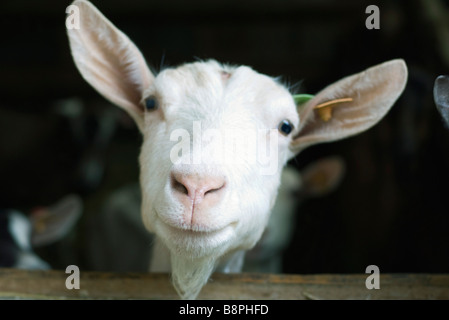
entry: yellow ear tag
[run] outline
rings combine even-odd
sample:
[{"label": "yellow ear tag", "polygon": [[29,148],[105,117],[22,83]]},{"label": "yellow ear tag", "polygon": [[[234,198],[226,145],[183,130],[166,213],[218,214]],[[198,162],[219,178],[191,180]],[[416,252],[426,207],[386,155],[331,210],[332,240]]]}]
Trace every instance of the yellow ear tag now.
[{"label": "yellow ear tag", "polygon": [[317,110],[318,115],[321,119],[321,120],[325,122],[329,121],[332,117],[332,113],[333,107],[337,104],[345,102],[350,102],[354,100],[351,98],[342,98],[340,99],[336,99],[332,100],[319,104],[314,107],[315,110]]}]

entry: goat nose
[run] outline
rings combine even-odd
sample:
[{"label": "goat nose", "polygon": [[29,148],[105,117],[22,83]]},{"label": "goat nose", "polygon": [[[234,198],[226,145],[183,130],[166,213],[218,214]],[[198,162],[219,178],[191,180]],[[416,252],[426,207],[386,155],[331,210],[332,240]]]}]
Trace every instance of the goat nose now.
[{"label": "goat nose", "polygon": [[206,175],[204,176],[197,174],[190,174],[174,171],[176,172],[172,172],[171,183],[172,189],[177,196],[178,197],[183,199],[187,198],[194,203],[198,204],[206,199],[216,199],[220,192],[225,186],[225,181],[224,177]]}]

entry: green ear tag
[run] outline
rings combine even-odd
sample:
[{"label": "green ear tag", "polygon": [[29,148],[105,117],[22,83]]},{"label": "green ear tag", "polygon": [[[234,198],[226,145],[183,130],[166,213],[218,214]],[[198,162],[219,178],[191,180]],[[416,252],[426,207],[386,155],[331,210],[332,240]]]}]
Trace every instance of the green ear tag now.
[{"label": "green ear tag", "polygon": [[303,104],[307,102],[313,98],[314,96],[315,95],[305,94],[297,94],[292,96],[294,100],[296,105],[298,106]]}]

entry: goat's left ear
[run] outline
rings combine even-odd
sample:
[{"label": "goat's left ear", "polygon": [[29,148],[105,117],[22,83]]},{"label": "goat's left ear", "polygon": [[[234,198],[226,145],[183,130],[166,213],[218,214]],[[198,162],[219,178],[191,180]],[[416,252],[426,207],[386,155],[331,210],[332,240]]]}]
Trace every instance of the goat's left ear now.
[{"label": "goat's left ear", "polygon": [[298,111],[300,118],[299,130],[293,139],[290,146],[291,151],[296,154],[305,148],[316,143],[329,142],[345,138],[367,130],[383,118],[404,90],[407,80],[407,67],[402,59],[389,61],[370,68],[362,72],[342,79],[327,87],[303,105],[298,107]]},{"label": "goat's left ear", "polygon": [[437,108],[439,112],[447,126],[449,126],[449,76],[441,75],[435,80],[433,92],[434,96],[434,100]]}]

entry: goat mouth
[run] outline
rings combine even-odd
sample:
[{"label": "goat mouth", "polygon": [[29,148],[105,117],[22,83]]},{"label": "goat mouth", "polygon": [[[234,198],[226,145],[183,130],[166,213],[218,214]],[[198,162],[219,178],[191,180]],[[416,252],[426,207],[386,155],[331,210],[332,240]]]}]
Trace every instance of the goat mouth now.
[{"label": "goat mouth", "polygon": [[200,228],[197,226],[192,227],[175,225],[173,223],[167,222],[162,219],[159,219],[159,225],[157,229],[161,231],[160,235],[164,237],[170,244],[169,247],[179,252],[186,250],[186,251],[195,256],[202,252],[200,255],[206,254],[215,248],[221,247],[233,237],[235,228],[238,222],[233,222],[221,227],[213,228],[210,227],[206,228],[204,226]]},{"label": "goat mouth", "polygon": [[234,237],[234,227],[230,224],[222,228],[211,231],[196,231],[189,229],[182,229],[163,223],[161,223],[160,227],[165,230],[164,234],[170,251],[180,255],[198,258],[202,258],[217,255],[222,255],[231,242]]},{"label": "goat mouth", "polygon": [[195,226],[183,226],[185,225],[179,226],[164,222],[163,223],[172,233],[183,234],[187,236],[201,237],[212,236],[216,235],[224,231],[233,227],[237,223],[231,223],[226,225],[222,227],[213,227],[215,228],[193,225]]},{"label": "goat mouth", "polygon": [[159,236],[163,238],[170,251],[179,255],[199,258],[223,253],[235,237],[235,230],[238,224],[237,220],[219,226],[193,225],[181,224],[175,221],[168,220],[162,216],[155,210],[158,222],[154,229]]},{"label": "goat mouth", "polygon": [[184,233],[188,235],[200,236],[212,235],[220,232],[230,227],[234,228],[237,224],[237,222],[230,222],[224,225],[218,226],[210,226],[206,224],[196,224],[180,223],[177,221],[172,220],[160,215],[158,211],[154,210],[161,223],[168,229],[173,232],[180,233]]}]

